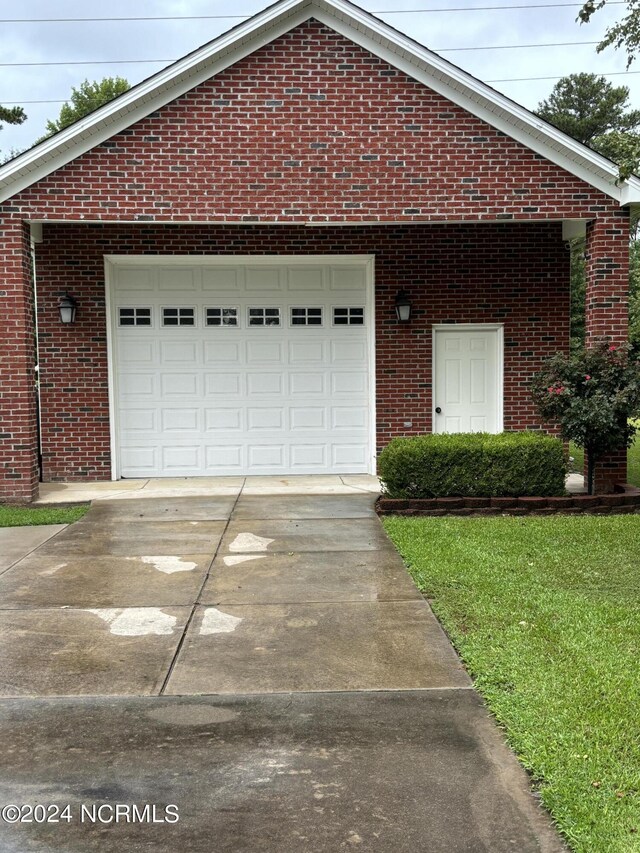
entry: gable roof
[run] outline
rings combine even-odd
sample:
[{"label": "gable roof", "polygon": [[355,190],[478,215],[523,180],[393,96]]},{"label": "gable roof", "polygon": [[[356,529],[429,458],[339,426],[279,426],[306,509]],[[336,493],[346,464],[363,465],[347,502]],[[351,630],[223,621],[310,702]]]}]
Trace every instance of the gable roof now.
[{"label": "gable roof", "polygon": [[624,205],[640,203],[640,178],[633,176],[619,184],[616,164],[541,119],[531,112],[364,10],[345,0],[279,0],[271,6],[140,83],[122,95],[0,167],[0,203],[4,201],[223,70],[312,17],[319,21],[489,124]]}]

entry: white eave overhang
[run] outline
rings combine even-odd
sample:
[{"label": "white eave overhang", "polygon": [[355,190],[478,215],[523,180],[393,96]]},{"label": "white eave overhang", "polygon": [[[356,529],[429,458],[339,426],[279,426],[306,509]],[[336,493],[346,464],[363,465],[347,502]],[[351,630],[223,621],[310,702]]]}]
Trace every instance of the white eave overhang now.
[{"label": "white eave overhang", "polygon": [[275,4],[139,84],[100,109],[0,167],[0,204],[8,199],[213,76],[312,17],[316,19],[517,141],[619,202],[622,207],[640,205],[640,179],[635,176],[618,185],[618,170],[614,163],[563,133],[493,89],[346,0],[280,0]]}]

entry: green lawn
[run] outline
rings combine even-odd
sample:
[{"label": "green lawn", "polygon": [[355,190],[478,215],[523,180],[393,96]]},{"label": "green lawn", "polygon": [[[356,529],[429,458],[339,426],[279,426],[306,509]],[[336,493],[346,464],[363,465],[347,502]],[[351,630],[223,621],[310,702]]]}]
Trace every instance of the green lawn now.
[{"label": "green lawn", "polygon": [[422,592],[433,601],[433,607],[462,657],[475,682],[540,791],[542,799],[573,849],[582,853],[629,853],[640,850],[640,519],[636,516],[526,518],[388,518],[383,521]]},{"label": "green lawn", "polygon": [[[637,439],[628,451],[628,482],[636,486],[640,486],[640,439]],[[582,473],[584,469],[584,451],[570,442],[570,455],[575,458],[571,469],[577,472]]]},{"label": "green lawn", "polygon": [[9,527],[31,525],[62,524],[73,523],[85,515],[89,508],[88,506],[66,507],[59,508],[53,507],[28,507],[0,506],[0,527]]}]

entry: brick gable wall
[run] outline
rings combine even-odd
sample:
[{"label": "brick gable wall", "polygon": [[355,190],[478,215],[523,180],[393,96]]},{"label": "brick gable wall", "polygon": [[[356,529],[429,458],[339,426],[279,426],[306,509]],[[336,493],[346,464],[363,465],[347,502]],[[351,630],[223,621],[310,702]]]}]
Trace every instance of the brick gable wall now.
[{"label": "brick gable wall", "polygon": [[271,43],[19,194],[10,206],[34,218],[147,219],[204,219],[305,221],[309,219],[398,220],[581,218],[617,208],[616,202],[316,21],[309,21]]},{"label": "brick gable wall", "polygon": [[[543,356],[568,345],[568,254],[563,248],[559,219],[594,218],[591,260],[594,288],[587,294],[599,319],[588,328],[623,335],[626,324],[625,282],[627,213],[616,202],[319,23],[310,20],[0,205],[0,239],[11,286],[0,291],[24,353],[32,336],[28,308],[30,288],[27,266],[12,263],[13,246],[23,246],[23,219],[104,221],[107,225],[45,225],[44,242],[37,247],[45,477],[103,478],[110,475],[103,259],[103,253],[375,252],[377,260],[378,440],[381,445],[393,435],[430,429],[431,323],[449,321],[506,322],[505,427],[510,429],[536,425],[525,384]],[[16,480],[0,486],[3,493],[26,496],[33,494],[33,392],[25,377],[28,362],[15,359],[0,368],[2,388],[21,388],[0,443],[1,464]],[[392,319],[392,299],[400,286],[409,288],[417,311],[411,327],[399,328]],[[71,330],[60,327],[56,308],[58,296],[68,289],[81,300],[79,321]],[[308,221],[453,223],[448,225],[312,228],[300,225]],[[213,220],[247,225],[188,225]],[[143,224],[152,219],[174,224],[164,227]]]}]

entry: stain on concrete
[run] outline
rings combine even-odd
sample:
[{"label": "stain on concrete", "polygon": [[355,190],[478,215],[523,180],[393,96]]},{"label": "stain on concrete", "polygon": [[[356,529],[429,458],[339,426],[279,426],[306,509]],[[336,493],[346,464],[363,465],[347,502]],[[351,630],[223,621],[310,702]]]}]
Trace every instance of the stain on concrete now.
[{"label": "stain on concrete", "polygon": [[245,562],[254,560],[263,559],[265,555],[260,554],[256,555],[237,555],[225,556],[223,560],[226,566],[234,566]]},{"label": "stain on concrete", "polygon": [[49,568],[38,573],[39,575],[44,576],[50,576],[56,573],[60,570],[64,568],[68,565],[66,562],[63,562],[55,565]]},{"label": "stain on concrete", "polygon": [[262,537],[249,532],[244,532],[238,534],[229,546],[229,551],[241,552],[266,551],[268,547],[274,540],[270,538]]},{"label": "stain on concrete", "polygon": [[167,574],[171,574],[176,572],[193,571],[198,565],[194,562],[188,561],[179,556],[142,556],[141,561],[146,564],[150,564],[159,571]]},{"label": "stain on concrete", "polygon": [[228,708],[213,707],[209,705],[202,704],[200,705],[189,705],[184,707],[164,706],[149,711],[145,716],[162,723],[183,726],[201,726],[234,721],[240,714]]},{"label": "stain on concrete", "polygon": [[230,633],[234,631],[242,620],[242,618],[236,617],[214,608],[207,608],[204,612],[199,632],[202,635],[225,633]]},{"label": "stain on concrete", "polygon": [[93,613],[105,621],[109,627],[112,634],[122,636],[128,636],[163,635],[172,634],[177,621],[175,616],[164,613],[160,608],[150,607],[142,608],[109,608],[87,609],[87,612]]},{"label": "stain on concrete", "polygon": [[294,618],[286,621],[286,627],[297,628],[313,627],[318,625],[318,621],[314,619],[302,618]]}]

